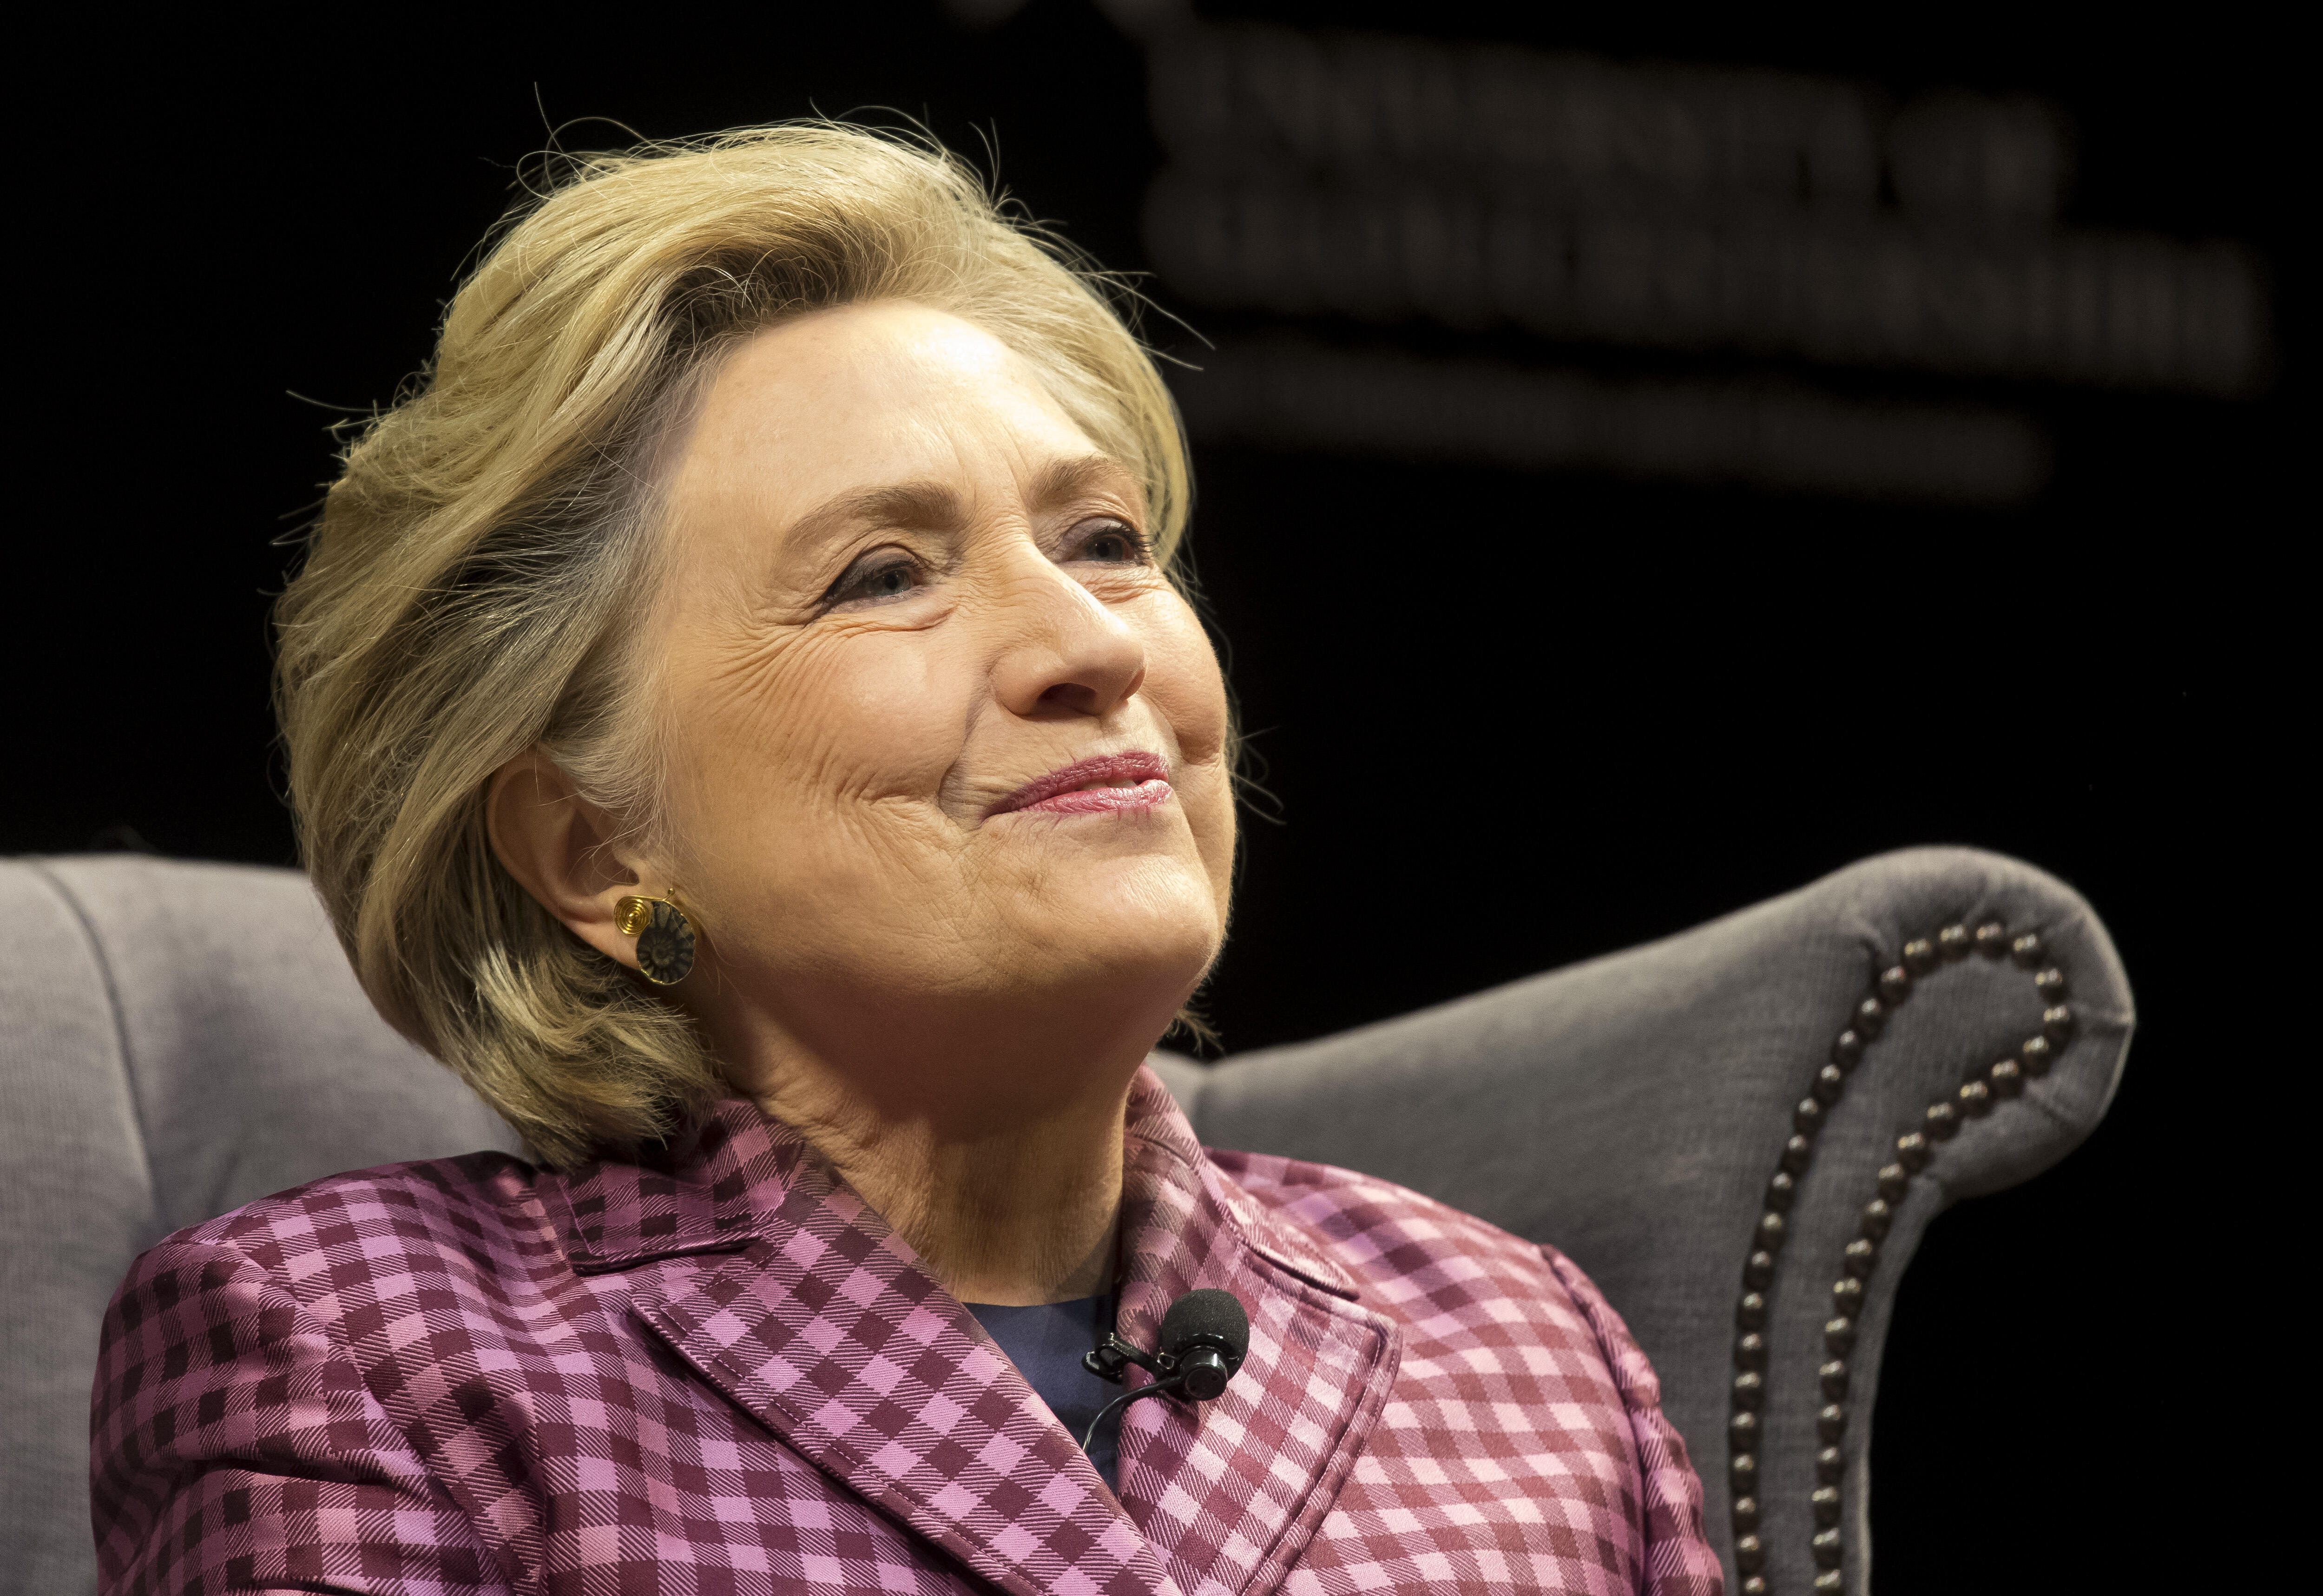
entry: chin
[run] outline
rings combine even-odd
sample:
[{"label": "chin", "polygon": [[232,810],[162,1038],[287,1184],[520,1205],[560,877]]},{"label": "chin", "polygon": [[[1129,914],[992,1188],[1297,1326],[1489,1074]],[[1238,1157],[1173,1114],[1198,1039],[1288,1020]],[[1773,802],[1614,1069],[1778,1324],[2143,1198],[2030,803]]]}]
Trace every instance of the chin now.
[{"label": "chin", "polygon": [[1170,1013],[1207,971],[1223,940],[1223,915],[1207,875],[1172,860],[1168,867],[1103,873],[1099,879],[1068,883],[1051,878],[1035,896],[1034,923],[1018,928],[1021,938],[1039,950],[1036,957],[1070,986],[1133,986],[1169,995]]}]

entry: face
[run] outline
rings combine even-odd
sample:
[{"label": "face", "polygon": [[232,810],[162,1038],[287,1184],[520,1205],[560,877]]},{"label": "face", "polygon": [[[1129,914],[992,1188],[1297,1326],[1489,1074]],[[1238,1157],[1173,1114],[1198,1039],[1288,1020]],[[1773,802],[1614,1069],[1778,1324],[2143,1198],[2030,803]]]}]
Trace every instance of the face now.
[{"label": "face", "polygon": [[1067,418],[1024,361],[963,320],[912,304],[880,303],[814,313],[757,335],[727,360],[695,415],[669,481],[668,570],[654,623],[671,779],[664,852],[638,864],[649,892],[674,881],[704,931],[706,973],[682,991],[728,1056],[772,1037],[823,1053],[914,1041],[904,1032],[938,1008],[1028,1026],[1164,1023],[1212,959],[1224,934],[1234,839],[1223,679],[1198,621],[1154,564],[1138,484]]}]

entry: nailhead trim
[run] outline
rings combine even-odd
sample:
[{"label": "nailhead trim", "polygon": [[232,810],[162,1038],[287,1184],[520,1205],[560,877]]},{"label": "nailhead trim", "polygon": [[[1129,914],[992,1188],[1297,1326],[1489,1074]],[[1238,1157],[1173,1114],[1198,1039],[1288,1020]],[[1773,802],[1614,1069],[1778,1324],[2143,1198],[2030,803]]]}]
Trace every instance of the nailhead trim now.
[{"label": "nailhead trim", "polygon": [[1919,1127],[1898,1137],[1896,1160],[1878,1172],[1878,1195],[1862,1209],[1858,1235],[1846,1245],[1832,1291],[1836,1316],[1823,1326],[1824,1362],[1819,1367],[1817,1486],[1809,1499],[1816,1528],[1811,1542],[1816,1592],[1842,1591],[1843,1453],[1839,1445],[1848,1419],[1849,1364],[1866,1283],[1912,1179],[1966,1122],[2021,1094],[2025,1079],[2044,1075],[2074,1031],[2074,1014],[2065,1003],[2066,979],[2034,931],[2013,937],[2002,922],[1987,922],[1971,931],[1963,924],[1945,925],[1934,938],[1907,941],[1896,963],[1877,975],[1874,994],[1860,1000],[1792,1117],[1794,1132],[1781,1151],[1744,1268],[1745,1292],[1739,1301],[1729,1427],[1731,1513],[1740,1596],[1770,1596],[1760,1525],[1758,1448],[1763,1433],[1768,1298],[1796,1191],[1821,1127],[1891,1012],[1909,998],[1917,979],[1974,951],[2029,971],[2044,1004],[2041,1032],[2024,1041],[2015,1055],[1972,1072],[1955,1095],[1928,1105]]}]

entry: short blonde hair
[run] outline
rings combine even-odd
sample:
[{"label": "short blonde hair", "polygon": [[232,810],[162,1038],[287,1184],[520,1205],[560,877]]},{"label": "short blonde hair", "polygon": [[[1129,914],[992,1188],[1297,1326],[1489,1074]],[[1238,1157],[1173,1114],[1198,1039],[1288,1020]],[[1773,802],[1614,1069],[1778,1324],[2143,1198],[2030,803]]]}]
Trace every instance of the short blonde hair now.
[{"label": "short blonde hair", "polygon": [[659,777],[636,650],[659,548],[648,452],[725,350],[782,316],[846,303],[903,298],[960,315],[1027,359],[1068,416],[1142,482],[1164,568],[1173,568],[1189,509],[1189,472],[1178,415],[1152,361],[1116,308],[1120,288],[994,195],[972,170],[926,141],[818,121],[563,161],[560,179],[518,214],[449,305],[432,369],[347,450],[298,573],[280,600],[277,695],[304,858],[367,994],[393,1025],[452,1067],[552,1165],[626,1151],[673,1132],[723,1088],[692,1023],[556,922],[498,863],[485,831],[484,793],[495,770],[541,744],[592,802],[648,830]]}]

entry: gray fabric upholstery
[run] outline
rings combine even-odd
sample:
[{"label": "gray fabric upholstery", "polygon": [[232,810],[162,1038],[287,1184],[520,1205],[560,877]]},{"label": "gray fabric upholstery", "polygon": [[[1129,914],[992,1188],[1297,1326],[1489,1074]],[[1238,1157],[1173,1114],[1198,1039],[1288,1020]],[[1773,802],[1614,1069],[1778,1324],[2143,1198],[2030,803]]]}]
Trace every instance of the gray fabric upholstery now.
[{"label": "gray fabric upholstery", "polygon": [[[2127,986],[2102,927],[2070,889],[2025,865],[1969,849],[1926,849],[1886,856],[1683,935],[1345,1035],[1201,1066],[1155,1059],[1207,1142],[1320,1159],[1391,1178],[1566,1252],[1597,1279],[1657,1365],[1667,1405],[1703,1473],[1712,1539],[1728,1557],[1725,1407],[1743,1258],[1793,1111],[1855,1004],[1906,940],[1990,917],[2041,934],[2070,977],[2080,1029],[2050,1073],[1943,1147],[1905,1205],[1870,1282],[1848,1426],[1849,1590],[1866,1590],[1869,1401],[1896,1281],[1926,1222],[1951,1199],[2020,1181],[2061,1158],[2095,1126],[2118,1078],[2132,1019]],[[17,1121],[0,1153],[0,1225],[5,1227],[0,1461],[0,1587],[47,1596],[94,1589],[84,1493],[86,1405],[101,1308],[136,1252],[168,1231],[309,1178],[349,1168],[514,1143],[445,1071],[394,1038],[364,1002],[304,879],[290,872],[115,857],[0,863],[0,902],[17,954],[0,967],[0,1080]],[[1766,1538],[1778,1590],[1806,1586],[1820,1334],[1843,1246],[1895,1139],[1933,1100],[2038,1028],[2041,1003],[2024,970],[1973,957],[1927,976],[1872,1045],[1820,1138],[1771,1292]]]},{"label": "gray fabric upholstery", "polygon": [[11,957],[0,962],[0,1088],[12,1117],[0,1160],[0,1586],[32,1596],[65,1596],[96,1588],[86,1490],[87,1409],[100,1314],[134,1255],[167,1233],[311,1178],[368,1165],[516,1144],[508,1129],[442,1069],[388,1030],[364,999],[304,876],[289,871],[114,857],[0,863],[0,921],[12,935]]}]

